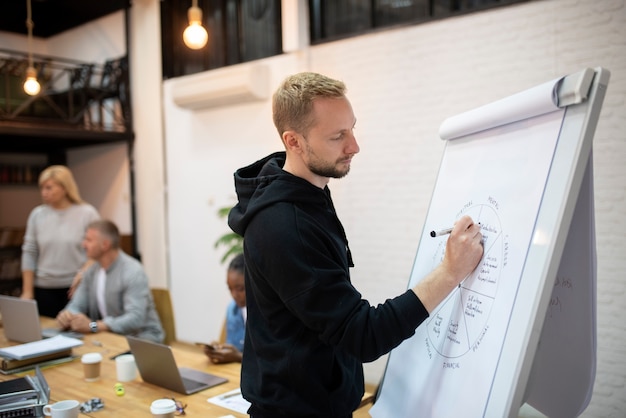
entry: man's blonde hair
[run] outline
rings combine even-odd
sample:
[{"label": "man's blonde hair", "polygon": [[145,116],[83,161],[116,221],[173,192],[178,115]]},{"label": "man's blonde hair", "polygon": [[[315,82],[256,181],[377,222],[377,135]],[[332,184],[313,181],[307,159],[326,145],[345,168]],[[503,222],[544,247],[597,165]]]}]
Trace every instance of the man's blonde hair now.
[{"label": "man's blonde hair", "polygon": [[346,93],[346,86],[342,81],[336,80],[320,74],[311,72],[303,72],[288,76],[274,93],[272,107],[274,124],[280,136],[287,130],[292,130],[305,135],[315,122],[312,112],[314,100],[320,98],[344,98]]}]

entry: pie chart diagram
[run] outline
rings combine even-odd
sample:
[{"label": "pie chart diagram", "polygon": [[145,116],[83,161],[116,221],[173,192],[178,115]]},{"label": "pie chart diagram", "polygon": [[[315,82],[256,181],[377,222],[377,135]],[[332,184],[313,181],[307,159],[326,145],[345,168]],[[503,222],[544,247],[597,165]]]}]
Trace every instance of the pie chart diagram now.
[{"label": "pie chart diagram", "polygon": [[[458,287],[438,306],[427,321],[427,327],[428,337],[434,349],[442,356],[448,358],[459,358],[471,350],[476,350],[488,329],[489,317],[495,300],[497,296],[502,269],[505,264],[505,254],[506,246],[505,237],[501,229],[501,224],[495,204],[478,204],[468,207],[461,215],[470,215],[474,221],[480,223],[483,237],[484,251],[483,257],[474,271],[460,283]],[[437,265],[443,260],[447,236],[444,236],[438,245],[433,258],[433,266]]]}]

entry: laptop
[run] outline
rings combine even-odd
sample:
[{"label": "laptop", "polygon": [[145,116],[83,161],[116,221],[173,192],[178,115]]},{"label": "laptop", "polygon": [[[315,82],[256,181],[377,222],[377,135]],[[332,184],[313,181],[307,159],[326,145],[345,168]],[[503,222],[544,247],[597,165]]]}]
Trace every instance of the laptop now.
[{"label": "laptop", "polygon": [[40,319],[36,300],[22,299],[16,297],[0,295],[0,313],[2,316],[2,323],[5,335],[8,340],[23,343],[38,341],[44,338],[49,338],[60,334],[69,337],[83,339],[83,334],[71,331],[64,331],[58,328],[41,328]]},{"label": "laptop", "polygon": [[148,383],[183,394],[187,395],[201,391],[226,382],[228,379],[193,369],[182,367],[177,367],[171,347],[169,346],[130,336],[126,336],[131,351],[135,358],[136,365],[143,380]]}]

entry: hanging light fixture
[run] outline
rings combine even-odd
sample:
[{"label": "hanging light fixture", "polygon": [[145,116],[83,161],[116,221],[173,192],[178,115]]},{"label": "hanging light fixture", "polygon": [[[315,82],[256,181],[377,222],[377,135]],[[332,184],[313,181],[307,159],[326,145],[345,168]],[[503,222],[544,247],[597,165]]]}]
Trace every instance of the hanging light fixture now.
[{"label": "hanging light fixture", "polygon": [[191,49],[200,49],[205,46],[208,40],[208,34],[206,30],[202,25],[202,10],[197,5],[197,0],[192,0],[192,6],[188,10],[188,15],[189,25],[185,30],[183,34],[183,38],[185,45]]},{"label": "hanging light fixture", "polygon": [[34,24],[32,20],[31,0],[27,0],[27,17],[26,24],[28,31],[28,67],[26,71],[26,79],[23,86],[25,92],[29,95],[33,96],[39,93],[41,88],[39,83],[37,80],[37,73],[33,65],[32,42],[33,35],[32,34]]}]

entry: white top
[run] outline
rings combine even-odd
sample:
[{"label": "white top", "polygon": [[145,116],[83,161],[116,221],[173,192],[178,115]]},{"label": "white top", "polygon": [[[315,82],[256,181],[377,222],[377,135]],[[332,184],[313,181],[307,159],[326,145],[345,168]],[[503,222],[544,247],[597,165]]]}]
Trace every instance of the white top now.
[{"label": "white top", "polygon": [[97,273],[96,279],[97,283],[97,289],[96,293],[97,301],[98,308],[103,319],[107,316],[107,311],[105,298],[106,272],[104,268],[100,268]]}]

